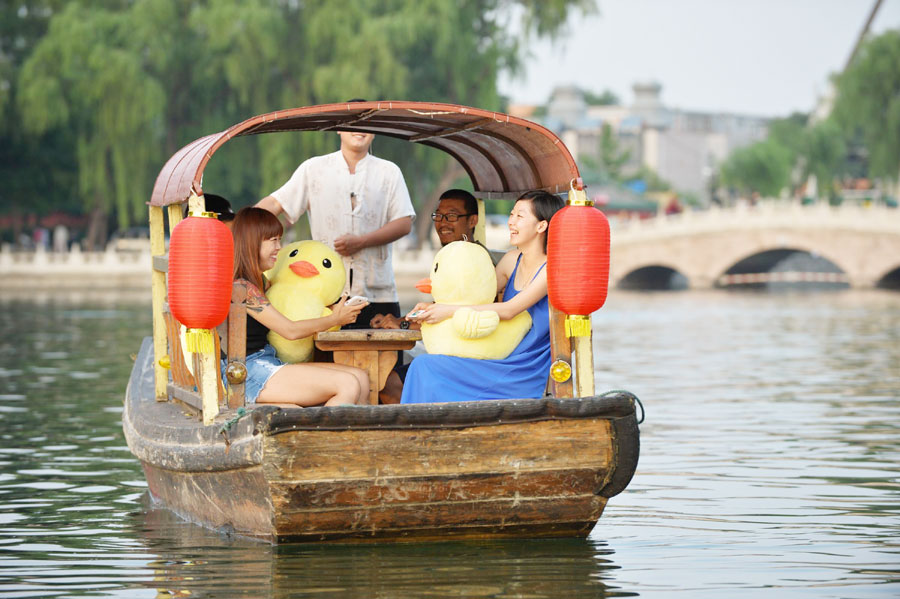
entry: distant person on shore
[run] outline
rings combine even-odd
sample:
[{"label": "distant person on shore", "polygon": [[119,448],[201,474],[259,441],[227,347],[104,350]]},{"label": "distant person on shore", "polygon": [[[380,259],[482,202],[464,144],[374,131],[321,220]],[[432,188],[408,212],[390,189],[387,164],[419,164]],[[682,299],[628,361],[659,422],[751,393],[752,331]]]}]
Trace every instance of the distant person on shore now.
[{"label": "distant person on shore", "polygon": [[391,243],[410,233],[415,214],[402,173],[394,163],[373,156],[370,151],[374,135],[357,131],[340,131],[340,150],[330,154],[310,158],[302,163],[283,186],[258,202],[257,206],[278,215],[284,213],[292,224],[308,211],[312,238],[333,247],[342,257],[348,278],[345,289],[349,295],[365,296],[369,302],[356,323],[344,328],[368,328],[371,318],[378,314],[390,314],[399,318],[400,308],[392,267]]},{"label": "distant person on shore", "polygon": [[57,253],[64,253],[68,251],[69,237],[69,231],[65,224],[60,223],[55,226],[53,233],[53,250]]}]

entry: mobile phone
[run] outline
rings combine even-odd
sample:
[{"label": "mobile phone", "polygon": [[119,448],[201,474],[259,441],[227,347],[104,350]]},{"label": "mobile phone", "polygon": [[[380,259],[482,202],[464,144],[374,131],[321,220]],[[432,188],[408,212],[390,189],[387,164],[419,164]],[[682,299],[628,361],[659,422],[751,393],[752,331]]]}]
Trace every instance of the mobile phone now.
[{"label": "mobile phone", "polygon": [[408,314],[406,318],[415,318],[419,316],[423,313],[423,310],[416,310]]},{"label": "mobile phone", "polygon": [[368,299],[364,296],[360,296],[356,295],[358,296],[354,296],[347,300],[346,305],[352,306],[360,304],[368,303]]}]

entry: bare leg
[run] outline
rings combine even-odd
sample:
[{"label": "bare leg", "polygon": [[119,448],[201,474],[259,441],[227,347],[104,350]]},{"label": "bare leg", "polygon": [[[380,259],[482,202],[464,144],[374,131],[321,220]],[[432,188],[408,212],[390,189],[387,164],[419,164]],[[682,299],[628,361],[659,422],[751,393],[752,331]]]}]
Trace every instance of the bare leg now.
[{"label": "bare leg", "polygon": [[346,365],[331,363],[315,363],[316,366],[334,369],[349,373],[356,377],[360,386],[360,396],[357,403],[361,405],[368,405],[369,379],[368,373],[362,369]]},{"label": "bare leg", "polygon": [[384,389],[379,394],[379,399],[381,404],[399,404],[401,399],[403,384],[399,376],[396,371],[391,371],[387,377]]},{"label": "bare leg", "polygon": [[290,404],[300,406],[331,405],[351,405],[357,403],[361,392],[358,378],[351,373],[323,367],[318,364],[290,364],[284,366],[271,376],[260,393],[257,403]]}]

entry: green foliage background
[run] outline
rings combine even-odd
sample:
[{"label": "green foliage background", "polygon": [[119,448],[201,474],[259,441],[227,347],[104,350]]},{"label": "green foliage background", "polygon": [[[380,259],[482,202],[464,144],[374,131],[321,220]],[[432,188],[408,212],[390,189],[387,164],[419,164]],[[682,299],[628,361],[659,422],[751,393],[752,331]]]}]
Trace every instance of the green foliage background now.
[{"label": "green foliage background", "polygon": [[[6,183],[0,190],[0,215],[24,212],[76,211],[91,215],[87,245],[103,243],[109,224],[120,229],[146,221],[146,203],[156,175],[168,156],[187,143],[255,115],[279,109],[359,98],[442,101],[501,111],[504,102],[496,90],[499,73],[519,71],[530,36],[556,36],[571,14],[596,11],[595,0],[91,0],[29,0],[0,3],[0,176]],[[204,188],[229,197],[236,206],[250,204],[282,184],[303,159],[338,148],[337,136],[322,134],[278,135],[242,137],[218,152],[204,174]],[[454,163],[438,151],[379,138],[374,152],[398,163],[404,171],[417,207],[427,211],[436,185],[459,179]]]},{"label": "green foliage background", "polygon": [[836,200],[835,181],[845,176],[879,178],[896,182],[900,173],[900,30],[891,30],[865,41],[845,71],[833,77],[835,91],[834,106],[827,119],[814,123],[803,113],[772,121],[767,139],[734,152],[722,166],[720,175],[723,183],[740,192],[756,192],[774,197],[783,189],[797,188],[814,174],[824,195]]}]

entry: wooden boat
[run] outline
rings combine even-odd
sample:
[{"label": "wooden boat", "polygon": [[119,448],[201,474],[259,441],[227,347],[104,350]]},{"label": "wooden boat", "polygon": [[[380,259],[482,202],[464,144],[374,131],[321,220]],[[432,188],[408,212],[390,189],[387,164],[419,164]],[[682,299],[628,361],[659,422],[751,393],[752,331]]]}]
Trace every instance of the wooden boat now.
[{"label": "wooden boat", "polygon": [[[165,212],[171,229],[180,221],[185,201],[202,208],[202,173],[212,154],[234,136],[285,131],[352,130],[387,135],[438,148],[452,155],[467,170],[478,198],[515,198],[529,188],[565,193],[579,174],[573,158],[558,138],[540,125],[507,115],[456,105],[413,102],[358,102],[307,107],[262,115],[186,145],[167,162],[157,179],[150,202],[151,243],[153,255],[153,337],[143,340],[126,392],[123,425],[129,448],[142,463],[151,497],[190,521],[273,542],[302,541],[362,541],[587,536],[609,500],[630,482],[638,461],[639,441],[634,395],[622,392],[594,395],[590,337],[575,349],[564,333],[563,315],[551,307],[551,346],[554,360],[574,369],[575,378],[549,378],[547,397],[443,404],[382,405],[285,409],[262,405],[244,410],[242,374],[245,290],[236,285],[229,317],[220,330],[222,349],[228,354],[230,383],[225,389],[219,376],[219,347],[186,365],[180,345],[179,326],[166,307]],[[362,331],[359,338],[322,337],[323,346],[367,361],[374,384],[382,384],[386,372],[375,347],[395,351],[414,340],[415,332]]]}]

